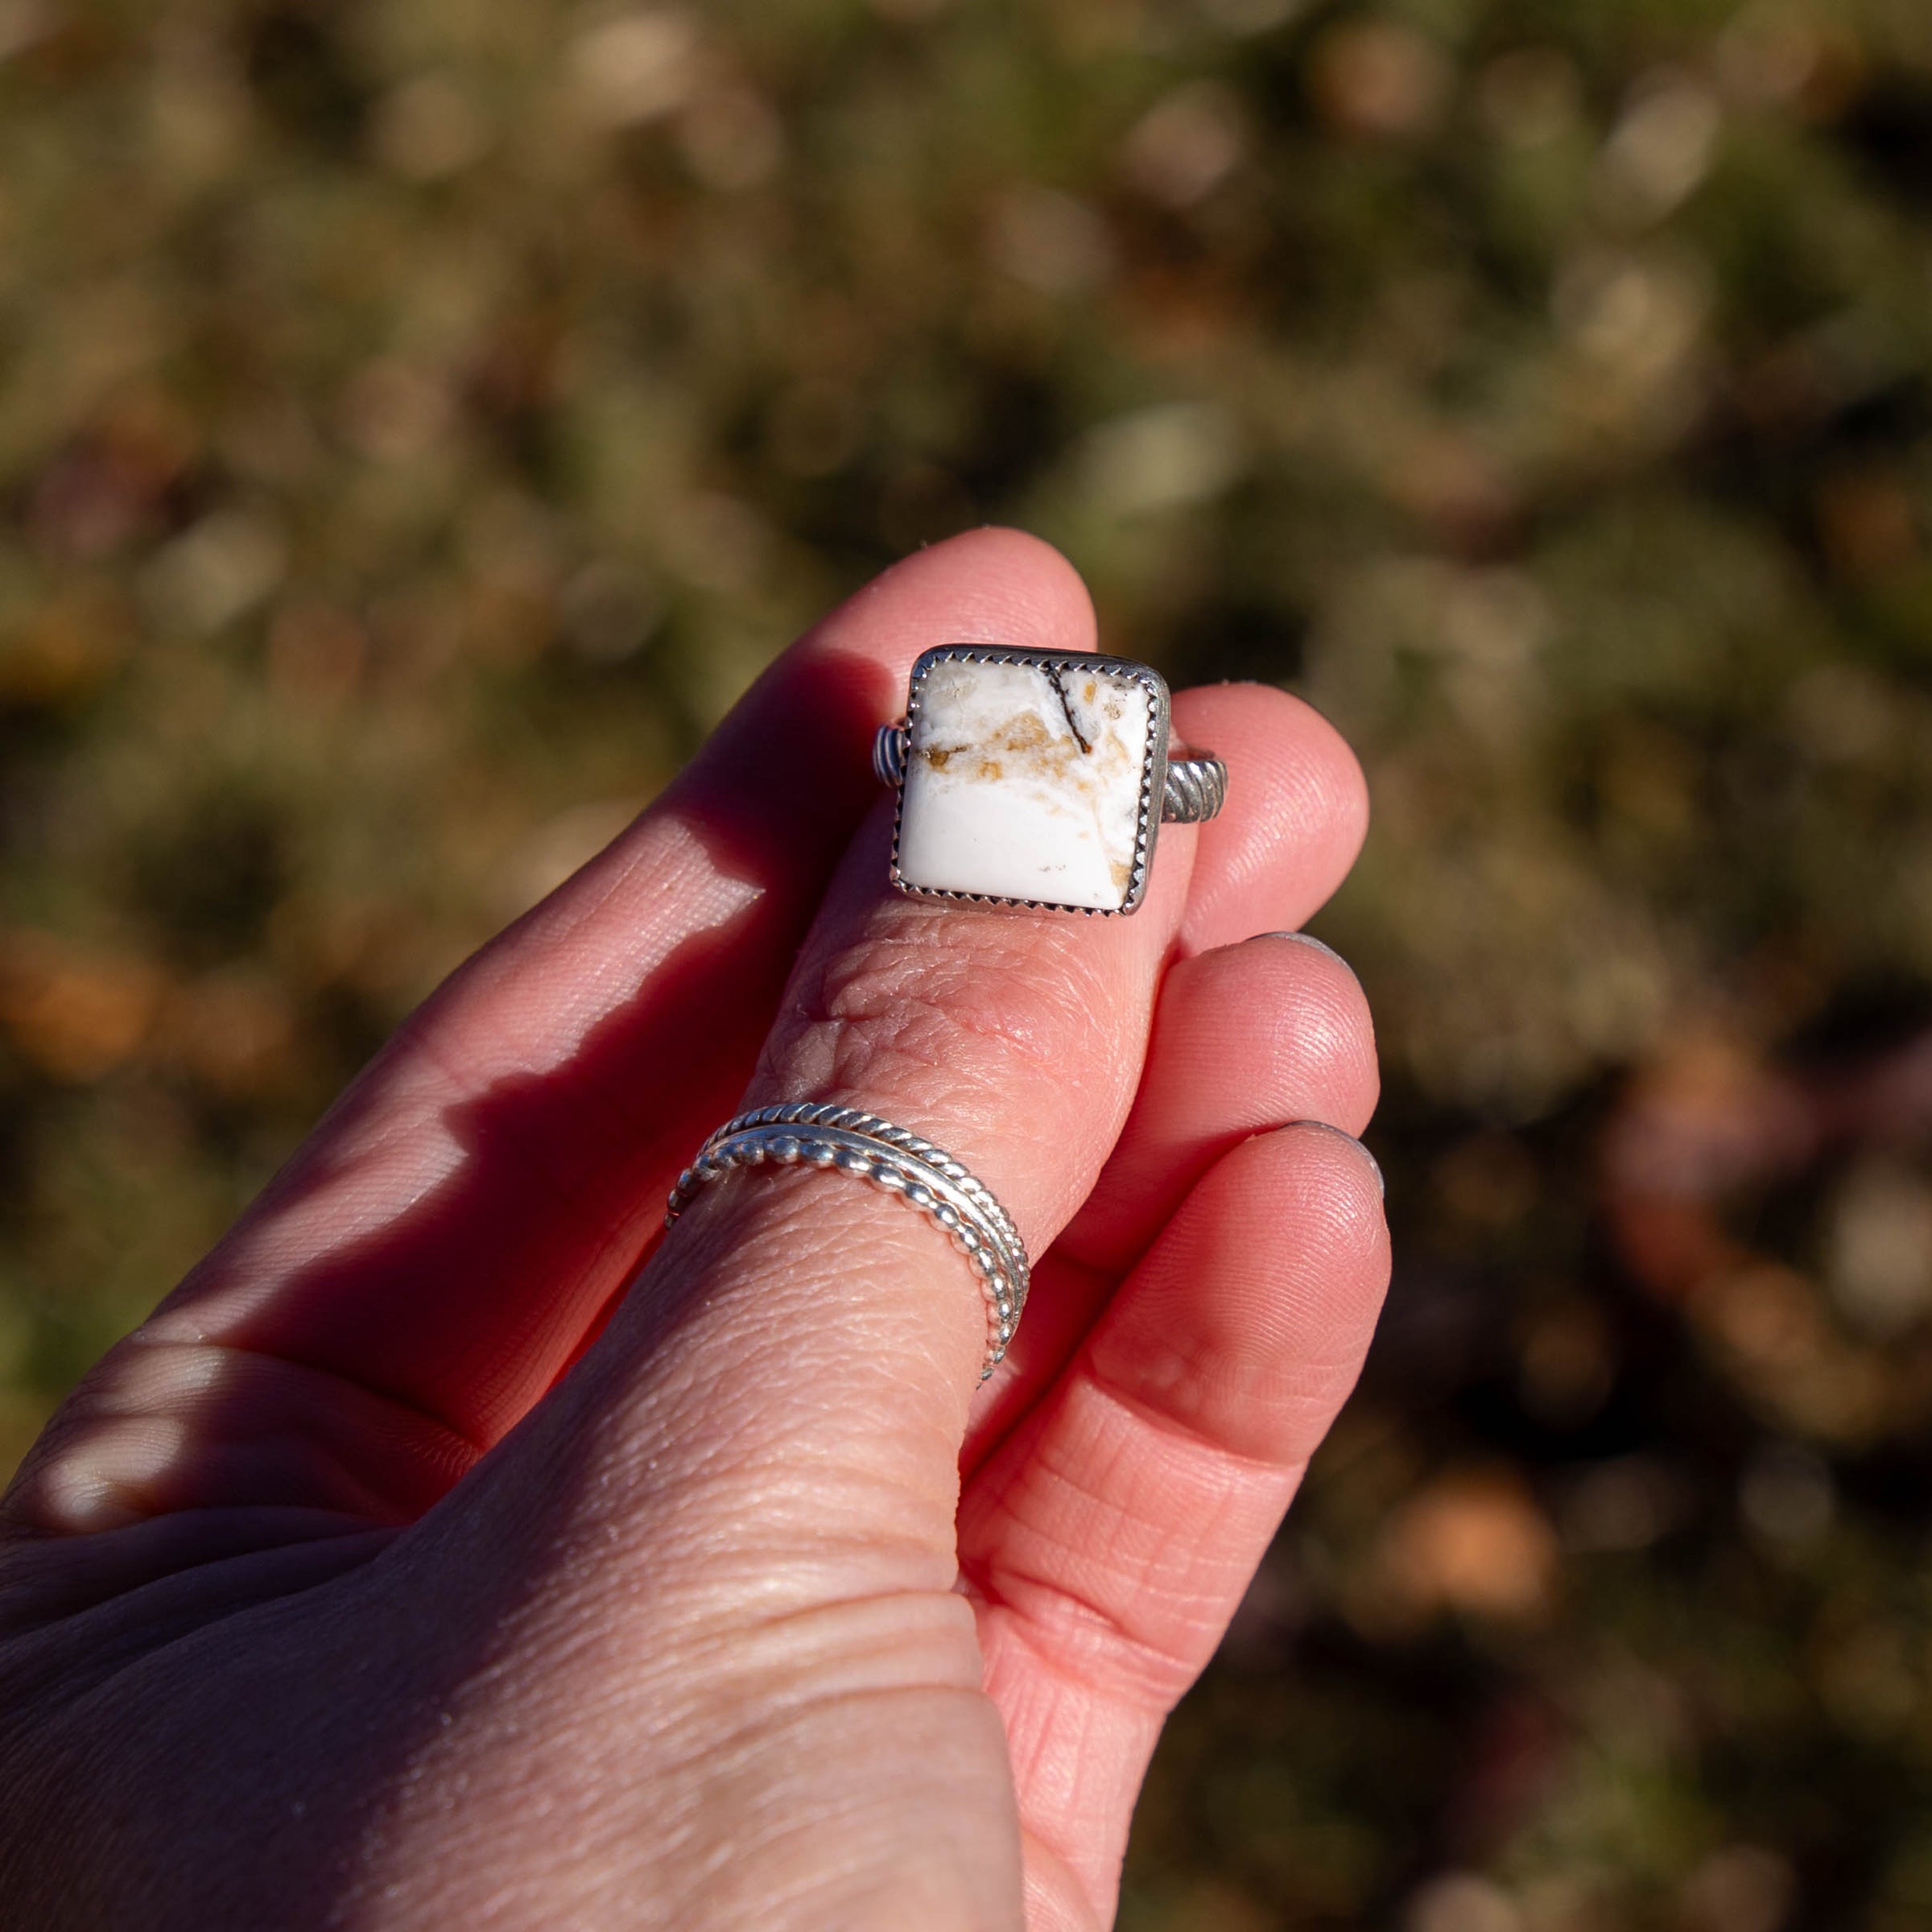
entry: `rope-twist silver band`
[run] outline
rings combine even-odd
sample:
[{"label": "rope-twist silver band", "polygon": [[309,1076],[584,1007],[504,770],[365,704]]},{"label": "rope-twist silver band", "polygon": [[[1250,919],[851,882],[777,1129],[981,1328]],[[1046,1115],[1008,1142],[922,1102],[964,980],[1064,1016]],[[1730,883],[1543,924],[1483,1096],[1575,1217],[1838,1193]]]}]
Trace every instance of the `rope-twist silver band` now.
[{"label": "rope-twist silver band", "polygon": [[[1169,757],[1162,799],[1162,819],[1172,823],[1199,823],[1217,815],[1225,803],[1228,776],[1224,762],[1209,753],[1187,752]],[[903,783],[909,749],[909,729],[903,723],[882,725],[875,734],[873,754],[874,774],[882,784],[895,787]]]},{"label": "rope-twist silver band", "polygon": [[881,725],[876,733],[873,743],[873,760],[874,775],[882,785],[895,788],[903,784],[910,743],[910,730],[904,723]]},{"label": "rope-twist silver band", "polygon": [[1162,815],[1165,822],[1198,824],[1213,818],[1223,809],[1227,795],[1228,773],[1224,762],[1212,754],[1197,753],[1170,758],[1167,766]]},{"label": "rope-twist silver band", "polygon": [[980,1380],[989,1377],[1003,1357],[1020,1318],[1030,1285],[1030,1263],[1018,1227],[994,1196],[963,1164],[928,1141],[872,1114],[826,1103],[796,1103],[759,1108],[736,1117],[710,1134],[669,1195],[665,1220],[670,1227],[705,1185],[734,1168],[771,1163],[840,1170],[904,1199],[935,1222],[976,1268],[987,1306],[987,1342]]}]

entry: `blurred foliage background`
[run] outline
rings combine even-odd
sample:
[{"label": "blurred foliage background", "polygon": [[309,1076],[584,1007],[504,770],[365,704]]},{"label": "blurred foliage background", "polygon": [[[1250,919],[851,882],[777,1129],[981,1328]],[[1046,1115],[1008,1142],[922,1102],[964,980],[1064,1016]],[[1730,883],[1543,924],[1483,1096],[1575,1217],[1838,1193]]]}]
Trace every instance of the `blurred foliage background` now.
[{"label": "blurred foliage background", "polygon": [[1932,1922],[1932,10],[1914,0],[766,0],[690,10],[543,0],[0,0],[0,1464],[12,1459],[67,1382],[217,1235],[353,1068],[445,968],[620,827],[793,630],[893,555],[978,520],[1011,519],[1061,543],[1092,582],[1108,643],[1187,679],[1255,675],[1302,691],[1362,749],[1378,815],[1361,871],[1317,927],[1357,963],[1381,1016],[1397,1282],[1372,1367],[1215,1668],[1171,1727],[1137,1825],[1122,1920],[1134,1932],[1378,1926],[1410,1932],[1900,1932]]}]

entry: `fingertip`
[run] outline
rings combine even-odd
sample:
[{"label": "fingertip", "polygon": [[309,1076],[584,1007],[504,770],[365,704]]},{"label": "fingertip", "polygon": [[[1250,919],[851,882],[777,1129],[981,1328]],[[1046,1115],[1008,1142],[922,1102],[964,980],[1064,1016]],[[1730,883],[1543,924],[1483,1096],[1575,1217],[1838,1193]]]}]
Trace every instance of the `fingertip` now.
[{"label": "fingertip", "polygon": [[1269,933],[1179,960],[1166,972],[1146,1069],[1133,1113],[1100,1183],[1067,1238],[1074,1253],[1092,1265],[1118,1269],[1129,1265],[1212,1163],[1248,1138],[1296,1121],[1317,1117],[1353,1133],[1365,1129],[1379,1101],[1380,1084],[1373,1018],[1362,986],[1346,963],[1326,946],[1302,935]]},{"label": "fingertip", "polygon": [[1181,692],[1174,704],[1177,737],[1222,757],[1230,772],[1227,805],[1220,816],[1203,827],[1183,943],[1189,952],[1230,943],[1263,927],[1298,927],[1330,897],[1346,876],[1365,839],[1370,812],[1367,782],[1359,761],[1336,729],[1307,703],[1273,687],[1232,683]]},{"label": "fingertip", "polygon": [[1378,1161],[1365,1144],[1356,1135],[1329,1122],[1316,1120],[1303,1120],[1290,1123],[1282,1132],[1326,1136],[1345,1147],[1357,1162],[1365,1167],[1373,1183],[1377,1203],[1385,1203],[1386,1180]]},{"label": "fingertip", "polygon": [[1389,1274],[1389,1247],[1381,1170],[1368,1149],[1356,1137],[1326,1122],[1304,1119],[1257,1137],[1224,1160],[1230,1216],[1265,1207],[1274,1226],[1256,1232],[1268,1262],[1255,1273],[1274,1315],[1257,1312],[1262,1327],[1274,1327],[1279,1342],[1293,1338],[1304,1346],[1316,1331],[1327,1339],[1321,1353],[1357,1357],[1365,1348],[1382,1304]]},{"label": "fingertip", "polygon": [[1282,1467],[1294,1466],[1311,1453],[1356,1379],[1382,1307],[1389,1273],[1389,1240],[1377,1166],[1359,1141],[1319,1122],[1298,1122],[1252,1138],[1224,1157],[1199,1183],[1113,1303],[1093,1344],[1094,1371],[1105,1383],[1239,1455]]},{"label": "fingertip", "polygon": [[960,534],[910,555],[892,565],[826,621],[825,628],[840,630],[870,616],[872,606],[884,605],[895,630],[930,616],[933,634],[922,634],[902,654],[907,666],[920,649],[946,642],[1006,643],[1034,649],[1092,650],[1096,627],[1092,597],[1080,572],[1059,550],[1041,538],[1009,526],[988,526]]},{"label": "fingertip", "polygon": [[1034,612],[1051,613],[1090,633],[1096,627],[1092,596],[1082,575],[1063,551],[1043,538],[1013,526],[989,525],[951,540],[958,548],[962,563],[976,569],[990,569],[1010,576],[1016,596],[1025,598]]},{"label": "fingertip", "polygon": [[1354,978],[1353,972],[1343,955],[1315,935],[1297,930],[1286,930],[1253,935],[1244,944],[1252,947],[1260,947],[1275,943],[1285,943],[1302,947],[1317,957],[1335,963]]},{"label": "fingertip", "polygon": [[[1322,941],[1300,932],[1269,932],[1194,956],[1174,968],[1163,998],[1162,1045],[1171,1042],[1189,1079],[1225,1078],[1231,1067],[1252,1081],[1254,1069],[1265,1067],[1273,1076],[1261,1088],[1275,1101],[1291,1094],[1302,1096],[1341,1130],[1357,1134],[1372,1118],[1381,1091],[1374,1024],[1365,990],[1348,960]],[[1278,1111],[1252,1125],[1279,1126],[1288,1117]]]}]

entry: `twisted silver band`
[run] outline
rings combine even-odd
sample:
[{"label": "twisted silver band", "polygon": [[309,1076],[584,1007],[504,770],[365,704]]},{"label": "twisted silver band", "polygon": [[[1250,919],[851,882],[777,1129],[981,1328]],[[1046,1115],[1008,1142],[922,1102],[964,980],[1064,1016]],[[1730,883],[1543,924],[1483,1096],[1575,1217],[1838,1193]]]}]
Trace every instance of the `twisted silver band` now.
[{"label": "twisted silver band", "polygon": [[[1224,762],[1211,753],[1188,751],[1169,757],[1162,796],[1162,820],[1170,823],[1200,823],[1217,815],[1225,803],[1228,776]],[[873,758],[874,774],[882,784],[895,787],[903,783],[910,737],[906,724],[900,723],[881,726],[875,735]]]},{"label": "twisted silver band", "polygon": [[1162,817],[1165,823],[1202,823],[1217,815],[1225,803],[1228,776],[1224,762],[1212,754],[1196,753],[1169,758],[1164,787]]},{"label": "twisted silver band", "polygon": [[704,1187],[736,1167],[801,1164],[851,1174],[903,1199],[931,1219],[974,1265],[987,1304],[987,1342],[980,1380],[988,1378],[1007,1352],[1030,1286],[1030,1263],[1017,1225],[990,1191],[959,1162],[930,1141],[872,1114],[826,1103],[797,1103],[759,1108],[733,1117],[709,1135],[669,1195],[664,1223],[671,1227]]}]

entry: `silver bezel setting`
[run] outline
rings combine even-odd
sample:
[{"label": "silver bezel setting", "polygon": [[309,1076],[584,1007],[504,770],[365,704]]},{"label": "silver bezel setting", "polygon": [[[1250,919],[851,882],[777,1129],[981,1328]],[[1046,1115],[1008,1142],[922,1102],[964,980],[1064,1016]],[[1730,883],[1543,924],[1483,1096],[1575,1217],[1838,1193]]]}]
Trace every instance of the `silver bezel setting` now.
[{"label": "silver bezel setting", "polygon": [[947,663],[975,663],[1015,666],[1067,674],[1096,672],[1139,683],[1150,696],[1148,739],[1141,774],[1135,848],[1126,894],[1118,907],[1094,907],[928,887],[910,883],[901,874],[898,853],[906,787],[897,786],[890,878],[895,889],[907,896],[931,900],[1107,917],[1129,915],[1139,908],[1150,877],[1165,791],[1170,723],[1170,693],[1161,675],[1144,663],[1104,654],[1068,654],[959,644],[935,647],[920,654],[910,672],[904,728],[908,747],[917,720],[924,680],[934,667]]}]

